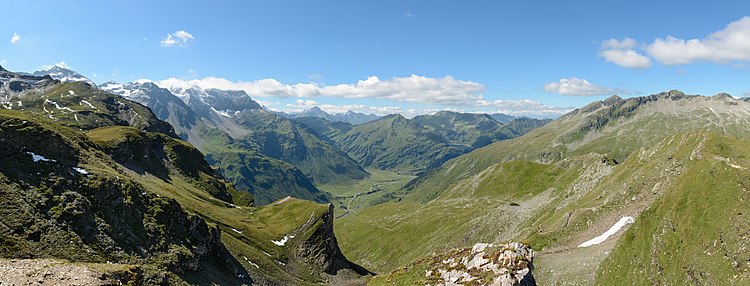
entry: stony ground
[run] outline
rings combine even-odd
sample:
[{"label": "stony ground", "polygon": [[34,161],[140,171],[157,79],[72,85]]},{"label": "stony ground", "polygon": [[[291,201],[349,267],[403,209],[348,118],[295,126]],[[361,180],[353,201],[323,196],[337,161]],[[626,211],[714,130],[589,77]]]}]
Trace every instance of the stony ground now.
[{"label": "stony ground", "polygon": [[535,259],[534,263],[535,267],[534,271],[534,275],[539,285],[593,285],[596,278],[596,272],[599,266],[609,253],[615,246],[618,239],[622,232],[622,230],[615,235],[611,237],[603,243],[587,247],[576,247],[551,253],[539,253]]},{"label": "stony ground", "polygon": [[0,286],[21,285],[112,285],[113,281],[105,278],[100,272],[89,267],[83,264],[74,264],[66,261],[46,259],[0,259]]}]

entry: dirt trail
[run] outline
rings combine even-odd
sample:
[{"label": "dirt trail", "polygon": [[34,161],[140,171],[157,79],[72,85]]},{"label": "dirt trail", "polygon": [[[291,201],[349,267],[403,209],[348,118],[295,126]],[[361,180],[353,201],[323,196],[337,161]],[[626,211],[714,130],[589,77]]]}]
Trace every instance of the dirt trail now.
[{"label": "dirt trail", "polygon": [[580,247],[572,248],[553,253],[538,253],[534,261],[535,270],[534,275],[539,285],[593,285],[596,278],[596,272],[602,262],[608,255],[616,245],[617,241],[622,234],[622,230],[615,235],[609,238],[601,244],[594,245],[587,247]]},{"label": "dirt trail", "polygon": [[46,259],[0,259],[0,285],[4,286],[9,285],[112,285],[113,282],[103,277],[102,274],[82,264],[74,264],[66,261]]}]

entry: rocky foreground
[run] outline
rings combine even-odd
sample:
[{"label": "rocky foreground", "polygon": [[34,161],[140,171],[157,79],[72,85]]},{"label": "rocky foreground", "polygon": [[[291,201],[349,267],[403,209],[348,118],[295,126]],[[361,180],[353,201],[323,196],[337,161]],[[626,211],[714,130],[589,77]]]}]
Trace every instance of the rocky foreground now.
[{"label": "rocky foreground", "polygon": [[426,271],[424,276],[435,282],[435,284],[429,283],[425,285],[486,285],[509,286],[521,285],[525,286],[536,285],[534,278],[532,274],[534,253],[532,249],[522,243],[515,242],[501,245],[481,243],[475,244],[472,249],[466,249],[449,258],[442,260],[435,269]]},{"label": "rocky foreground", "polygon": [[457,249],[429,258],[419,260],[412,264],[397,270],[385,276],[376,276],[368,285],[409,285],[442,286],[467,285],[518,286],[535,286],[536,282],[532,272],[534,268],[533,263],[535,253],[527,244],[516,242],[504,244],[477,243],[471,248]]}]

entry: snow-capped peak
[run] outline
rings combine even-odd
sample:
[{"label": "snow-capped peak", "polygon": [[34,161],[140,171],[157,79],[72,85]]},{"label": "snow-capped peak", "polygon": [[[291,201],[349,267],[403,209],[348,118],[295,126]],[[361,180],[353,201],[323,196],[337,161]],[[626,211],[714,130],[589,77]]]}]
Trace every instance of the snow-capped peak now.
[{"label": "snow-capped peak", "polygon": [[61,66],[58,64],[47,69],[34,72],[33,75],[36,76],[40,76],[49,75],[54,79],[58,80],[62,82],[85,82],[93,87],[98,87],[95,83],[86,77],[72,70],[66,65]]}]

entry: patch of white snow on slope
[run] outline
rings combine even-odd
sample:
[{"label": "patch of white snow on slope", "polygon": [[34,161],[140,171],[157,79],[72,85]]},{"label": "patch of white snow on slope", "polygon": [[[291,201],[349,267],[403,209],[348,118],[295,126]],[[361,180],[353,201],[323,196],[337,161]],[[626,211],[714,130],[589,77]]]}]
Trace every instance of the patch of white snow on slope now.
[{"label": "patch of white snow on slope", "polygon": [[36,154],[32,152],[25,152],[28,154],[32,155],[32,160],[35,162],[43,161],[46,162],[56,162],[56,160],[46,158],[46,157],[39,155]]},{"label": "patch of white snow on slope", "polygon": [[623,227],[628,224],[634,223],[634,218],[629,216],[624,216],[609,229],[605,232],[598,236],[581,244],[577,247],[586,247],[602,243],[611,236],[618,232]]}]

